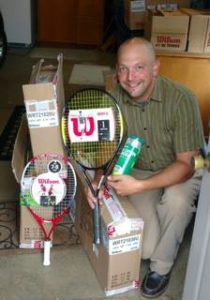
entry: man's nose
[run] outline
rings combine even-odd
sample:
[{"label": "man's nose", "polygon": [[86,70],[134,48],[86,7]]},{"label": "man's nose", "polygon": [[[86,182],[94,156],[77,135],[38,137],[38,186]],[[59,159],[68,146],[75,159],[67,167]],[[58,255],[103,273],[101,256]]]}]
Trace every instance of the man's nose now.
[{"label": "man's nose", "polygon": [[130,80],[132,80],[135,76],[135,72],[134,74],[133,70],[129,70],[128,73],[127,79]]}]

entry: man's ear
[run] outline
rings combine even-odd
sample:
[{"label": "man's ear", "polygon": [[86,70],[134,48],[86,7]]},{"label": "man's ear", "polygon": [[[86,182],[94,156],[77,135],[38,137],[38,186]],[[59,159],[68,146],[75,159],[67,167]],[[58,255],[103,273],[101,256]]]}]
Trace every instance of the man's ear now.
[{"label": "man's ear", "polygon": [[156,77],[159,75],[160,71],[160,63],[159,59],[156,59],[156,60],[153,66],[153,76]]},{"label": "man's ear", "polygon": [[116,82],[119,83],[118,74],[119,65],[120,64],[116,63],[115,68],[115,74]]}]

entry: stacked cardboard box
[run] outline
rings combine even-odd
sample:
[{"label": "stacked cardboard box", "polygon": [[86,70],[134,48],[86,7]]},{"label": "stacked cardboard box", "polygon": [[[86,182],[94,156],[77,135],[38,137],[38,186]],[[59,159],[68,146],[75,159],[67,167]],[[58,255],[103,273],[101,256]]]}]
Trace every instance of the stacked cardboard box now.
[{"label": "stacked cardboard box", "polygon": [[42,58],[33,68],[29,84],[23,85],[23,89],[24,99],[28,124],[33,155],[37,155],[45,153],[55,153],[64,154],[62,139],[61,137],[60,122],[62,111],[64,107],[64,100],[63,73],[63,58],[61,54],[58,58],[58,66],[47,65],[43,65],[44,61]]},{"label": "stacked cardboard box", "polygon": [[155,49],[160,50],[174,51],[178,52],[185,51],[187,46],[187,41],[189,21],[189,16],[180,10],[173,11],[155,10],[156,11],[149,10],[148,15],[147,22],[145,28],[145,37],[151,41]]},{"label": "stacked cardboard box", "polygon": [[91,263],[103,290],[107,296],[109,296],[125,292],[139,287],[139,274],[140,270],[141,254],[144,221],[140,219],[136,211],[126,198],[118,200],[115,193],[111,190],[105,189],[103,197],[103,205],[101,209],[101,220],[102,226],[101,230],[102,242],[100,245],[93,244],[92,212],[85,197],[83,186],[81,181],[78,188],[79,193],[77,197],[76,229],[79,235],[84,248],[87,253]]},{"label": "stacked cardboard box", "polygon": [[[12,164],[16,179],[20,183],[21,176],[28,159],[27,157],[27,147],[30,142],[32,151],[31,156],[47,153],[58,154],[65,154],[61,136],[60,123],[61,115],[64,105],[63,69],[63,55],[58,55],[58,65],[56,66],[49,65],[43,66],[44,60],[40,60],[33,68],[29,84],[23,85],[24,100],[26,108],[26,114],[27,120],[23,120],[16,139],[13,154]],[[43,235],[41,229],[34,219],[25,205],[23,201],[20,201],[20,241],[19,246],[22,248],[39,248],[43,247]]]},{"label": "stacked cardboard box", "polygon": [[182,8],[181,11],[190,16],[190,21],[189,32],[188,41],[188,52],[195,53],[210,53],[210,11],[204,11],[187,8]]},{"label": "stacked cardboard box", "polygon": [[133,1],[129,0],[124,0],[125,22],[126,24],[130,29],[131,30],[143,30],[144,28],[145,23],[146,19],[146,11],[145,0],[136,1],[136,0]]}]

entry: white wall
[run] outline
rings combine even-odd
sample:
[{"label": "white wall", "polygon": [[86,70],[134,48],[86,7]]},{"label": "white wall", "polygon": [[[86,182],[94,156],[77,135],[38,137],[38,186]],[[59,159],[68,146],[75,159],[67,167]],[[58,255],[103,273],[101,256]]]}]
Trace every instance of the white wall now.
[{"label": "white wall", "polygon": [[16,43],[25,44],[26,46],[31,44],[32,42],[33,37],[32,26],[32,13],[31,0],[0,0],[0,8],[3,15],[5,27],[8,43]]}]

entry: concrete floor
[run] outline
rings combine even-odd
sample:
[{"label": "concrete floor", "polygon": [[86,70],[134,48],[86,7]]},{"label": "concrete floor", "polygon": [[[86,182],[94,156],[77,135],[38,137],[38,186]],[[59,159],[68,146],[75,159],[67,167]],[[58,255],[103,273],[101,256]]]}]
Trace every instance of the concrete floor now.
[{"label": "concrete floor", "polygon": [[[11,252],[6,255],[0,252],[0,300],[29,300],[63,300],[68,299],[89,300],[104,299],[105,295],[99,284],[86,254],[80,245],[67,248],[59,249],[52,249],[51,254],[51,266],[47,267],[43,267],[42,262],[42,253],[31,253],[21,251],[21,254]],[[8,54],[4,65],[0,70],[0,132],[1,132],[13,107],[18,104],[23,104],[22,84],[28,83],[32,66],[39,58],[31,57],[30,52],[22,51],[10,50]],[[192,232],[192,226],[190,226],[185,236],[184,242],[181,247],[172,275],[170,283],[164,297],[158,299],[165,299],[181,300],[187,262]],[[87,57],[83,59],[80,54],[78,61],[74,57],[74,61],[64,58],[64,84],[66,100],[72,91],[68,81],[72,69],[73,63],[87,62]],[[114,65],[114,55],[108,55],[97,53],[97,59],[96,64]],[[136,300],[144,299],[140,295],[139,289],[125,294],[113,297],[119,300],[131,299]],[[143,261],[141,267],[140,274],[141,280],[146,272],[147,263]],[[52,63],[56,63],[54,59],[52,58],[46,62]]]}]

